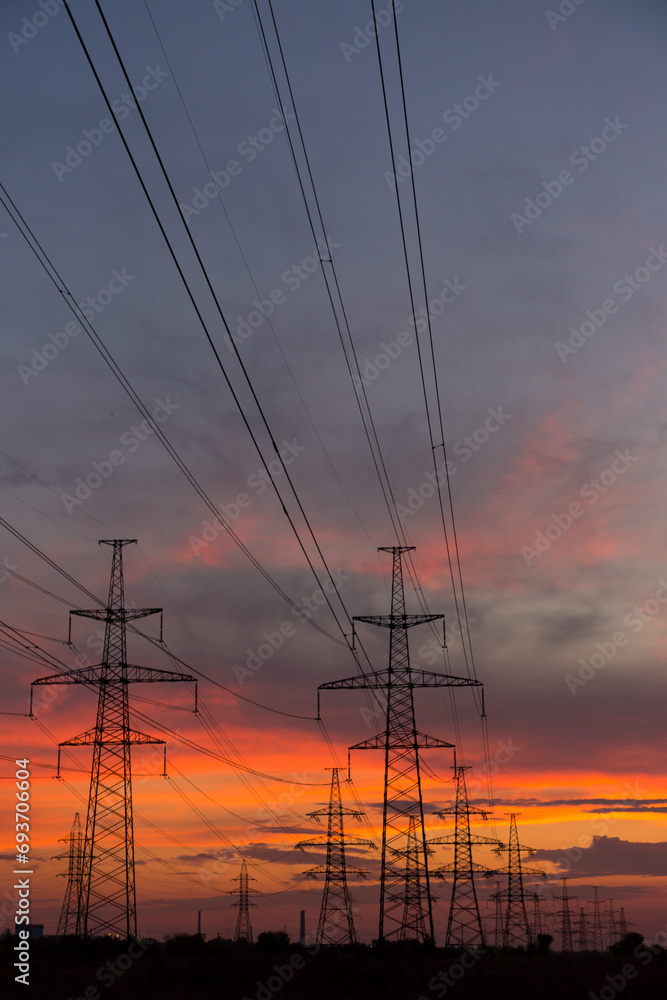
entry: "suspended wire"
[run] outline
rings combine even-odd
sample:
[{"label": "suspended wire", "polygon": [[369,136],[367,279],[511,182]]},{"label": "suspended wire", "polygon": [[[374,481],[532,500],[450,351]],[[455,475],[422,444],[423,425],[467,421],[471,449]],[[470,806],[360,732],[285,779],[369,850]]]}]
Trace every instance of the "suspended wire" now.
[{"label": "suspended wire", "polygon": [[[161,427],[154,419],[91,324],[80,309],[74,297],[6,190],[0,182],[0,201],[51,281],[60,293],[70,310],[79,322],[96,349],[178,467],[220,524],[250,561],[277,593],[301,616],[301,612],[298,606],[266,570],[234,531],[167,438]],[[309,624],[333,641],[345,645],[312,618],[307,618]]]},{"label": "suspended wire", "polygon": [[[270,442],[316,550],[350,625],[352,622],[299,497],[286,464],[280,452],[246,367],[241,357],[217,296],[194,239],[181,212],[178,199],[140,104],[136,106],[149,141],[199,267],[204,280],[212,298]],[[178,259],[120,125],[119,132],[132,166],[193,306],[203,332],[256,450],[263,464],[267,464],[256,436],[252,429],[211,335],[179,263]],[[271,484],[304,557],[319,586],[319,577],[294,521],[287,509],[275,480],[271,477]],[[71,10],[67,7],[69,16],[82,48],[109,111],[113,112],[110,101]],[[122,73],[129,87],[131,83],[127,70],[99,1],[94,1]],[[325,589],[321,588],[325,600],[343,637],[350,646],[348,638]]]}]

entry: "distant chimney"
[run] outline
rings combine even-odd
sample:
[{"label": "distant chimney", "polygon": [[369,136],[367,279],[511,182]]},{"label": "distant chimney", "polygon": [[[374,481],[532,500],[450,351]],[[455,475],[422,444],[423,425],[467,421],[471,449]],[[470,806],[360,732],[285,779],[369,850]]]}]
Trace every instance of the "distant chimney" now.
[{"label": "distant chimney", "polygon": [[301,946],[305,946],[305,910],[300,910],[300,942]]},{"label": "distant chimney", "polygon": [[198,910],[198,915],[197,934],[201,936],[201,910]]}]

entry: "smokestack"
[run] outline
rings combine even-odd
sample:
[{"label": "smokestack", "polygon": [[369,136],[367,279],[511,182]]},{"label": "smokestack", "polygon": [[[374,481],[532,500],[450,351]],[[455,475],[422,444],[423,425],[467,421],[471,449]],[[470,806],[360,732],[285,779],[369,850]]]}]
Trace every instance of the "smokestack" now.
[{"label": "smokestack", "polygon": [[305,947],[305,910],[300,910],[300,943],[302,947]]},{"label": "smokestack", "polygon": [[201,910],[198,910],[198,914],[197,933],[199,935],[201,935]]}]

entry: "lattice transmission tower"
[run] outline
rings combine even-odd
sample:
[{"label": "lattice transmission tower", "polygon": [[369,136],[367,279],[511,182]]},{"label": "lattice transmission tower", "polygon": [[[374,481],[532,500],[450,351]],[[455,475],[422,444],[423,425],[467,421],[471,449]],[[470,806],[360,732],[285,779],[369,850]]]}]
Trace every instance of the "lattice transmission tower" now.
[{"label": "lattice transmission tower", "polygon": [[454,862],[437,868],[433,873],[435,877],[444,878],[446,874],[453,873],[453,879],[445,947],[485,947],[486,940],[479,905],[475,880],[475,875],[490,878],[495,873],[490,868],[473,861],[473,845],[490,845],[496,854],[500,854],[505,848],[500,840],[470,833],[470,817],[475,816],[488,819],[488,812],[470,807],[468,798],[465,771],[470,768],[462,766],[454,766],[454,780],[456,784],[455,804],[437,812],[440,819],[455,818],[455,830],[453,834],[429,839],[429,845],[454,845]]},{"label": "lattice transmission tower", "polygon": [[594,898],[592,902],[593,908],[593,923],[592,927],[593,933],[593,950],[600,953],[603,949],[603,937],[600,904],[598,893],[598,887],[594,887]]},{"label": "lattice transmission tower", "polygon": [[572,922],[569,904],[571,900],[575,900],[578,898],[567,895],[567,879],[563,876],[562,881],[561,908],[560,914],[561,920],[561,950],[565,952],[574,952]]},{"label": "lattice transmission tower", "polygon": [[588,951],[588,925],[585,907],[580,907],[580,912],[578,926],[578,943],[579,951]]},{"label": "lattice transmission tower", "polygon": [[67,871],[59,874],[67,879],[67,885],[56,932],[56,936],[76,934],[78,908],[81,889],[83,853],[83,836],[78,812],[76,812],[69,836],[58,841],[68,845],[68,851],[55,857],[56,860],[67,859],[68,865]]},{"label": "lattice transmission tower", "polygon": [[624,907],[620,907],[619,915],[618,928],[618,936],[619,940],[625,937],[628,933],[628,927],[627,920],[625,914]]},{"label": "lattice transmission tower", "polygon": [[512,813],[510,819],[510,830],[508,846],[504,849],[508,852],[508,863],[507,868],[498,872],[507,875],[507,888],[498,894],[506,903],[504,919],[502,948],[519,947],[527,947],[533,943],[532,933],[527,913],[526,902],[528,895],[524,888],[523,879],[525,875],[546,877],[546,873],[541,870],[524,867],[521,858],[521,854],[533,855],[536,849],[519,844],[516,815]]},{"label": "lattice transmission tower", "polygon": [[[354,620],[388,628],[390,635],[389,667],[368,676],[357,676],[320,685],[320,690],[345,689],[380,689],[386,691],[386,725],[382,732],[351,747],[351,750],[384,750],[384,784],[380,887],[379,940],[403,937],[405,927],[413,929],[421,941],[434,941],[432,904],[420,772],[420,751],[433,748],[452,748],[452,744],[419,732],[416,727],[413,694],[415,688],[483,686],[479,681],[411,668],[407,631],[417,625],[443,619],[443,614],[406,615],[401,556],[414,547],[385,547],[380,549],[393,555],[391,614],[358,617]],[[409,891],[411,913],[405,914],[406,874],[410,860],[411,880],[419,882],[420,892]],[[415,816],[414,833],[417,844],[416,858],[411,854],[410,837],[411,816]]]},{"label": "lattice transmission tower", "polygon": [[359,868],[348,866],[346,858],[346,847],[369,847],[376,850],[376,844],[371,840],[346,836],[344,832],[344,816],[350,816],[360,821],[364,812],[343,807],[341,794],[339,772],[346,769],[337,767],[328,769],[332,771],[330,798],[328,807],[307,814],[318,823],[327,817],[327,838],[299,842],[295,847],[301,851],[308,847],[326,847],[326,863],[305,872],[307,877],[314,879],[324,874],[325,880],[316,940],[317,944],[334,945],[344,945],[356,943],[351,897],[347,880],[349,875],[365,878],[367,873]]},{"label": "lattice transmission tower", "polygon": [[249,881],[257,881],[252,877],[248,875],[247,862],[245,857],[242,862],[240,873],[233,881],[239,882],[239,890],[228,890],[228,894],[238,895],[238,901],[230,905],[238,907],[238,911],[234,942],[245,941],[253,944],[253,935],[249,912],[249,907],[257,905],[249,901],[250,894],[258,891],[249,887]]},{"label": "lattice transmission tower", "polygon": [[76,933],[83,936],[110,935],[126,939],[137,935],[134,843],[131,774],[131,745],[136,744],[155,744],[163,741],[132,729],[130,725],[129,683],[180,682],[197,682],[192,675],[128,664],[126,656],[126,623],[154,614],[162,613],[162,609],[129,609],[124,606],[122,547],[137,540],[100,540],[114,548],[107,606],[103,609],[70,611],[70,615],[92,618],[105,624],[102,664],[64,672],[35,680],[32,685],[79,684],[97,687],[99,692],[96,723],[94,728],[60,744],[68,747],[92,745],[93,755],[82,864],[81,889],[78,902]]}]

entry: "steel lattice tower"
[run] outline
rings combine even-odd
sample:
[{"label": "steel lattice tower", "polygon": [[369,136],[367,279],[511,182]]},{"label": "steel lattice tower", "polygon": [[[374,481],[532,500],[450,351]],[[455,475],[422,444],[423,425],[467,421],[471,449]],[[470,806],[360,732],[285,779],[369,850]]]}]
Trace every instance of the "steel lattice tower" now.
[{"label": "steel lattice tower", "polygon": [[416,731],[413,690],[422,687],[453,687],[482,686],[481,682],[412,668],[409,659],[408,628],[441,619],[443,615],[407,615],[405,609],[401,556],[414,547],[385,547],[378,550],[392,553],[393,562],[391,614],[358,617],[354,620],[388,628],[390,633],[389,665],[387,670],[375,672],[371,676],[353,677],[320,685],[320,689],[381,689],[386,691],[386,725],[384,731],[351,747],[362,750],[383,750],[385,757],[380,889],[379,940],[402,936],[405,924],[406,870],[409,854],[410,816],[416,816],[415,834],[417,841],[416,869],[414,875],[422,888],[418,894],[411,892],[416,910],[408,916],[407,926],[426,929],[419,940],[434,941],[434,930],[420,772],[420,751],[432,748],[451,748],[452,744]]},{"label": "steel lattice tower", "polygon": [[[404,889],[402,919],[401,925],[397,939],[403,941],[410,940],[426,941],[428,937],[425,921],[424,890],[421,869],[420,846],[417,828],[418,817],[411,815],[409,821],[406,849],[395,854],[405,857]],[[426,851],[428,857],[430,850],[427,845]]]},{"label": "steel lattice tower", "polygon": [[598,894],[598,887],[594,887],[593,912],[593,950],[600,953],[603,949],[603,939],[600,906]]},{"label": "steel lattice tower", "polygon": [[572,927],[571,916],[569,906],[570,900],[576,900],[577,897],[570,897],[567,893],[567,880],[564,876],[562,879],[562,890],[561,901],[562,905],[561,914],[561,950],[565,952],[570,952],[574,951]]},{"label": "steel lattice tower", "polygon": [[363,846],[375,849],[375,844],[369,840],[346,837],[344,833],[344,816],[351,816],[360,821],[364,813],[343,807],[340,786],[339,772],[344,768],[331,768],[332,774],[329,808],[313,811],[307,815],[319,823],[323,817],[327,817],[327,835],[325,843],[322,839],[299,842],[296,846],[300,851],[308,847],[326,847],[326,864],[305,872],[307,877],[315,879],[324,873],[325,881],[316,940],[318,944],[343,945],[356,943],[351,898],[347,881],[348,873],[365,878],[367,873],[346,863],[346,846]]},{"label": "steel lattice tower", "polygon": [[122,547],[137,540],[103,540],[99,543],[114,547],[107,608],[88,611],[78,610],[69,613],[105,622],[105,631],[102,664],[36,679],[32,685],[61,684],[85,684],[99,689],[96,725],[93,729],[64,742],[60,746],[93,746],[93,756],[82,865],[81,890],[78,902],[76,933],[85,936],[110,934],[125,939],[137,936],[134,844],[131,775],[131,744],[152,744],[165,742],[130,728],[128,684],[142,682],[196,682],[196,678],[190,675],[128,664],[126,657],[126,623],[154,614],[161,613],[161,609],[127,609],[124,604]]},{"label": "steel lattice tower", "polygon": [[67,858],[68,864],[67,873],[59,873],[67,879],[67,886],[57,927],[56,936],[76,934],[77,922],[78,904],[81,886],[83,851],[83,842],[82,831],[78,813],[77,811],[68,837],[62,838],[60,842],[68,844],[68,849],[66,853],[56,856],[58,860]]},{"label": "steel lattice tower", "polygon": [[247,862],[245,857],[242,862],[240,875],[231,881],[239,882],[239,890],[228,890],[228,894],[238,895],[238,901],[230,905],[238,907],[238,913],[234,941],[246,941],[253,944],[253,936],[248,907],[257,905],[249,901],[249,895],[257,891],[249,887],[249,881],[257,881],[252,877],[248,875]]},{"label": "steel lattice tower", "polygon": [[578,927],[578,943],[580,951],[588,951],[588,927],[585,909],[582,905],[580,908],[580,913]]},{"label": "steel lattice tower", "polygon": [[618,933],[619,939],[624,938],[628,933],[628,928],[627,921],[625,916],[624,907],[620,907],[619,919],[618,924]]},{"label": "steel lattice tower", "polygon": [[613,905],[613,899],[609,899],[609,946],[613,945],[617,939],[618,934],[616,924],[615,911]]},{"label": "steel lattice tower", "polygon": [[532,945],[533,940],[526,907],[527,894],[524,889],[523,880],[524,875],[538,875],[546,879],[546,873],[542,870],[527,868],[522,864],[521,853],[534,854],[535,849],[519,844],[516,817],[513,812],[510,818],[510,831],[508,847],[504,849],[508,851],[508,866],[502,873],[508,875],[507,888],[500,895],[507,901],[503,931],[503,948]]},{"label": "steel lattice tower", "polygon": [[538,891],[531,894],[533,902],[533,925],[532,929],[533,935],[533,939],[536,943],[538,937],[542,932],[542,920],[541,905],[543,898]]},{"label": "steel lattice tower", "polygon": [[464,766],[455,767],[456,798],[454,805],[436,813],[443,820],[455,815],[455,833],[429,840],[429,845],[454,845],[454,863],[439,867],[433,874],[443,879],[446,873],[453,873],[453,880],[445,947],[485,947],[485,935],[481,919],[475,881],[475,874],[489,878],[494,874],[488,867],[475,863],[472,854],[472,845],[490,845],[498,855],[505,846],[498,840],[470,833],[470,816],[479,816],[486,820],[489,814],[483,810],[471,808],[468,800]]},{"label": "steel lattice tower", "polygon": [[496,881],[496,892],[490,898],[495,900],[495,944],[496,948],[501,948],[503,943],[504,924],[503,905],[503,894],[500,887],[500,883]]}]

